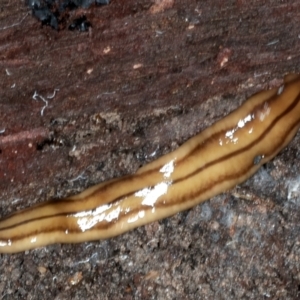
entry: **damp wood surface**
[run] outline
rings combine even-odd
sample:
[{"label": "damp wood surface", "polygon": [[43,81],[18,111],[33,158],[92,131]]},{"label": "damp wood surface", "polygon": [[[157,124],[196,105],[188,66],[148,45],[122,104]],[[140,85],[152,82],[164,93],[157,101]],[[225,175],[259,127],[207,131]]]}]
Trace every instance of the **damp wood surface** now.
[{"label": "damp wood surface", "polygon": [[[300,3],[296,1],[152,1],[113,1],[107,6],[76,10],[70,13],[70,19],[84,14],[92,25],[88,32],[62,30],[58,31],[42,25],[32,17],[28,8],[17,0],[3,0],[0,18],[0,217],[39,202],[75,194],[96,183],[133,172],[140,166],[176,148],[189,138],[224,116],[255,92],[280,85],[285,73],[300,72],[300,44],[298,22],[300,15]],[[300,172],[299,133],[288,147],[244,184],[186,212],[140,228],[116,238],[105,241],[72,245],[56,245],[15,255],[0,255],[0,293],[3,299],[83,299],[248,299],[252,298],[295,299],[299,297],[300,271],[298,262],[300,258]]]}]

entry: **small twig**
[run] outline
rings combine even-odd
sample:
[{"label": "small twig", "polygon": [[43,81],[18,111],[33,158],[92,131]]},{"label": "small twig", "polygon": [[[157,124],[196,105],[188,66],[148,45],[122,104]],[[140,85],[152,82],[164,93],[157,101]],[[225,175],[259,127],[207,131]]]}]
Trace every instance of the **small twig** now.
[{"label": "small twig", "polygon": [[[48,100],[46,100],[43,96],[39,94],[35,91],[33,96],[32,97],[33,99],[37,101],[39,100],[38,97],[46,104],[42,107],[41,112],[41,116],[43,116],[44,111],[47,106],[48,108]],[[47,95],[47,99],[53,99],[55,96],[57,91],[58,93],[59,89],[54,89],[54,91],[52,95],[48,96]]]},{"label": "small twig", "polygon": [[59,89],[54,89],[54,90],[51,96],[47,96],[48,99],[53,99],[55,96],[57,91],[58,93]]},{"label": "small twig", "polygon": [[67,180],[70,182],[74,182],[81,179],[84,180],[88,177],[84,176],[84,172],[83,172],[75,178]]},{"label": "small twig", "polygon": [[45,109],[48,105],[48,101],[42,96],[40,95],[35,91],[33,96],[32,98],[37,101],[38,101],[38,98],[36,97],[38,97],[46,104],[42,107],[41,112],[41,116],[43,116],[43,113]]}]

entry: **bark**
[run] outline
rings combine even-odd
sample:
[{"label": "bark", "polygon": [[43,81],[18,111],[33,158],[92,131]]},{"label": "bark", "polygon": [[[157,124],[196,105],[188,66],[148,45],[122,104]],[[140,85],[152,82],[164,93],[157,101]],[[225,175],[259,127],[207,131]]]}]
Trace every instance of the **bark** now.
[{"label": "bark", "polygon": [[[264,88],[279,86],[285,74],[300,71],[299,17],[300,1],[191,1],[160,0],[152,1],[115,0],[106,6],[71,11],[66,20],[66,26],[58,31],[41,24],[24,4],[16,0],[2,0],[0,12],[0,189],[0,216],[43,201],[75,194],[96,183],[133,172],[140,166],[176,148],[189,138],[227,114],[253,93]],[[0,291],[4,299],[84,299],[228,299],[249,298],[296,299],[299,295],[299,202],[300,133],[286,149],[255,176],[242,185],[186,212],[141,228],[107,241],[74,245],[56,245],[26,253],[0,256]],[[68,24],[84,14],[92,25],[87,32],[68,31]]]}]

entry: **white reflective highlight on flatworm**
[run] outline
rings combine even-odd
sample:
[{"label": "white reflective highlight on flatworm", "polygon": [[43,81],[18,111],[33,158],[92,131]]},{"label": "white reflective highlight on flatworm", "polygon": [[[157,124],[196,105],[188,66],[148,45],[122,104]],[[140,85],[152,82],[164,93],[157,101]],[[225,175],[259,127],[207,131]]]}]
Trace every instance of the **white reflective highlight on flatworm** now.
[{"label": "white reflective highlight on flatworm", "polygon": [[238,139],[234,137],[234,133],[236,132],[237,128],[235,129],[230,130],[225,133],[225,137],[231,141],[231,142],[235,143],[239,140]]},{"label": "white reflective highlight on flatworm", "polygon": [[80,228],[83,232],[91,228],[101,221],[105,221],[110,222],[114,219],[118,218],[121,211],[121,207],[116,205],[116,208],[107,213],[106,211],[112,208],[112,204],[107,204],[96,208],[95,210],[86,211],[77,213],[72,215],[67,216],[69,217],[73,217],[78,218],[77,223]]},{"label": "white reflective highlight on flatworm", "polygon": [[284,85],[282,85],[278,88],[277,95],[279,95],[283,92],[284,88]]},{"label": "white reflective highlight on flatworm", "polygon": [[153,207],[159,197],[167,193],[168,187],[171,183],[169,182],[162,182],[152,187],[154,188],[146,188],[139,191],[135,193],[135,196],[144,198],[141,203],[142,205],[151,206]]},{"label": "white reflective highlight on flatworm", "polygon": [[36,243],[37,239],[37,237],[32,237],[34,238],[31,238],[30,242],[32,243]]},{"label": "white reflective highlight on flatworm", "polygon": [[244,127],[246,123],[251,121],[252,117],[250,114],[248,115],[243,119],[239,120],[237,127],[238,126],[240,128]]},{"label": "white reflective highlight on flatworm", "polygon": [[225,133],[225,136],[228,138],[232,138],[235,131],[235,129],[231,130],[230,130]]},{"label": "white reflective highlight on flatworm", "polygon": [[260,113],[259,115],[259,119],[260,121],[264,121],[265,118],[269,115],[271,110],[269,104],[266,102],[265,101],[263,108]]},{"label": "white reflective highlight on flatworm", "polygon": [[145,212],[146,211],[142,210],[140,211],[135,215],[134,216],[129,218],[128,221],[128,223],[132,223],[138,221],[136,220],[143,218],[145,216]]},{"label": "white reflective highlight on flatworm", "polygon": [[169,178],[174,171],[174,159],[172,160],[163,166],[159,171],[162,173],[164,173],[164,177],[167,178]]},{"label": "white reflective highlight on flatworm", "polygon": [[[252,120],[253,120],[253,116],[250,114],[244,118],[239,120],[236,127],[232,129],[227,131],[225,134],[225,138],[230,140],[225,142],[225,144],[228,144],[229,141],[235,144],[238,142],[238,138],[237,138],[233,135],[239,130],[237,129],[243,128],[246,124]],[[221,145],[222,146],[224,142],[223,141],[222,139],[219,139],[219,145]],[[252,127],[249,131],[249,133],[252,133],[253,129]]]},{"label": "white reflective highlight on flatworm", "polygon": [[105,211],[106,211],[112,207],[112,204],[106,204],[102,205],[93,210],[79,212],[74,214],[69,215],[69,217],[77,217],[79,218],[87,216],[94,216],[99,214]]},{"label": "white reflective highlight on flatworm", "polygon": [[10,239],[6,241],[0,240],[0,247],[11,246],[12,244],[11,240]]}]

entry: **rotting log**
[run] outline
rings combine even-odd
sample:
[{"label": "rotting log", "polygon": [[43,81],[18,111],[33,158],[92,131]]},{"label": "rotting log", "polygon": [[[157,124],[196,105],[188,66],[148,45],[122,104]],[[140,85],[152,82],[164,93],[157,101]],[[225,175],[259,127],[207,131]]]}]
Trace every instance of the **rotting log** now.
[{"label": "rotting log", "polygon": [[[0,14],[0,181],[0,215],[52,198],[59,198],[76,193],[88,186],[118,176],[134,172],[138,167],[175,148],[187,139],[225,115],[253,93],[264,88],[278,86],[285,73],[300,72],[299,56],[300,50],[298,25],[300,4],[297,0],[284,3],[280,1],[154,1],[112,1],[108,6],[70,11],[70,20],[85,14],[93,26],[86,32],[63,30],[57,31],[42,25],[33,17],[27,7],[14,0],[4,0]],[[257,273],[267,275],[267,280],[260,284],[275,297],[273,286],[282,285],[292,299],[297,293],[298,277],[288,274],[279,258],[271,265],[280,275],[280,280],[268,272],[267,258],[276,255],[263,250],[263,261],[251,259]],[[193,286],[204,285],[219,274],[209,256],[216,257],[209,249],[223,249],[228,232],[223,230],[216,244],[203,242],[203,251],[210,263],[200,263],[206,278],[185,280],[184,286],[175,293],[178,297],[192,293]],[[120,291],[108,284],[106,293],[111,298],[131,293],[134,288],[150,299],[140,275],[157,268],[155,260],[145,269],[138,263],[138,270],[126,272],[133,282],[120,279]],[[271,173],[276,180],[288,174],[284,164],[291,166],[289,177],[296,177],[299,164],[299,134],[282,157],[283,163],[277,162],[282,171]],[[232,273],[245,272],[250,279],[241,281],[239,289],[258,297],[259,290],[253,282],[256,273],[244,267],[250,262],[245,259],[245,264],[235,268]],[[283,183],[279,183],[276,190],[271,184],[265,191],[283,211]],[[284,246],[292,242],[281,232],[277,244],[271,238],[263,241],[266,246],[276,244],[283,258],[288,251]],[[168,275],[173,270],[168,270],[165,277],[160,274],[161,284],[153,284],[153,293],[158,299],[160,290],[169,287]],[[166,232],[167,244],[182,237],[179,230],[167,226]],[[298,216],[296,212],[282,221],[288,229]],[[237,204],[236,211],[256,210],[251,204]],[[72,259],[76,260],[80,248],[64,246],[65,252],[72,251]],[[1,273],[9,278],[8,258],[1,265]],[[158,257],[171,261],[165,250],[156,249]],[[127,235],[137,242],[144,233],[138,231]],[[226,261],[226,255],[215,258],[221,270]],[[223,297],[231,295],[228,285],[219,288]],[[239,249],[238,256],[248,256],[253,249]],[[187,261],[202,261],[199,257],[189,256],[189,252],[184,252]],[[117,240],[109,248],[109,253],[120,250]],[[102,271],[94,274],[100,281],[108,275]],[[207,238],[211,229],[209,223],[202,231]],[[217,288],[211,283],[212,296],[218,297]],[[176,222],[177,218],[183,222],[185,214],[165,222]],[[154,234],[151,226],[144,229],[150,237]],[[229,275],[223,274],[223,282],[230,282]],[[180,251],[175,249],[172,257],[180,257]],[[245,236],[247,246],[253,237]],[[255,194],[255,185],[250,185],[250,191]],[[17,282],[12,281],[13,289],[17,290]],[[49,285],[56,296],[60,293]],[[57,271],[68,272],[66,266]],[[26,295],[31,292],[23,284]],[[64,253],[60,259],[65,259],[69,254]],[[261,204],[261,211],[268,208]],[[80,284],[76,291],[82,292]],[[219,220],[217,215],[212,223]],[[63,294],[67,299],[71,294]]]}]

